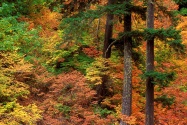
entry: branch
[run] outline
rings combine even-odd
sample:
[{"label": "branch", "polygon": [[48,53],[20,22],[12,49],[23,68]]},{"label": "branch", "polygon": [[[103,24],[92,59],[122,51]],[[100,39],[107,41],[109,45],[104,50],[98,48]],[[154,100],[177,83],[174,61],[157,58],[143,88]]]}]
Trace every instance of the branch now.
[{"label": "branch", "polygon": [[126,35],[124,33],[122,36],[115,40],[110,44],[105,52],[105,56],[106,58],[106,54],[109,50],[109,48],[112,48],[110,47],[120,39]]}]

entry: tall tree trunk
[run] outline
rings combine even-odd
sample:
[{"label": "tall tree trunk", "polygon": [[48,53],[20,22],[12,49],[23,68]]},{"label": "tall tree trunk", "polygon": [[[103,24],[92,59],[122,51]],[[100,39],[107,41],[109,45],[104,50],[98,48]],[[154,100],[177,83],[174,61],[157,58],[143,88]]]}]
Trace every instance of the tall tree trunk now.
[{"label": "tall tree trunk", "polygon": [[[132,111],[131,112],[132,108],[131,109],[132,105],[132,38],[130,37],[124,37],[124,84],[123,88],[122,103],[122,114],[129,116],[130,116]],[[124,16],[124,32],[130,32],[131,30],[131,12],[129,12],[129,14]],[[128,125],[128,123],[126,123],[122,121],[121,121],[120,125]],[[130,2],[132,0],[126,0],[126,2]]]},{"label": "tall tree trunk", "polygon": [[[148,77],[146,80],[146,123],[144,124],[149,125],[154,125],[154,90],[153,79]],[[154,38],[150,39],[152,40],[147,40],[146,57],[146,70],[147,72],[154,71]],[[151,28],[154,29],[154,0],[148,0],[147,9],[147,28]]]},{"label": "tall tree trunk", "polygon": [[[103,48],[103,58],[110,58],[111,54],[111,48],[109,48],[110,43],[111,45],[111,40],[113,32],[113,21],[112,23],[114,16],[114,15],[109,12],[107,15],[107,17],[105,31],[104,47]],[[107,75],[103,75],[105,76],[102,76],[102,84],[97,86],[97,95],[99,98],[99,99],[98,103],[100,104],[107,94],[108,94],[107,89],[108,76]],[[113,4],[115,0],[108,0],[108,5],[112,5]]]},{"label": "tall tree trunk", "polygon": [[[111,42],[111,40],[113,32],[112,33],[113,29],[113,21],[112,23],[114,16],[115,15],[108,13],[107,16],[106,24],[105,31],[104,48],[103,46],[103,57],[106,58],[110,58],[111,54],[111,48],[108,48]],[[109,5],[113,4],[115,0],[108,0],[108,5]]]}]

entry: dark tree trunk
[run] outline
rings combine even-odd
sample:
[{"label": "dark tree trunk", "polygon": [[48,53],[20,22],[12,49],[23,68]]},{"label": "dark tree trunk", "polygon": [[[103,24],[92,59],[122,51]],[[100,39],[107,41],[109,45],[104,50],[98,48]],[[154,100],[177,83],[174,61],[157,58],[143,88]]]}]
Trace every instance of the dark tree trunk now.
[{"label": "dark tree trunk", "polygon": [[[132,111],[131,112],[132,108],[132,77],[132,38],[130,37],[124,37],[124,84],[123,88],[122,103],[122,114],[125,115],[130,116]],[[124,32],[130,32],[131,30],[131,12],[129,12],[130,14],[124,16]],[[128,124],[122,121],[121,121],[120,125],[128,125]],[[130,0],[125,0],[128,2],[130,2]]]},{"label": "dark tree trunk", "polygon": [[[106,24],[105,31],[104,45],[103,50],[103,57],[106,58],[110,58],[111,54],[111,48],[108,48],[111,42],[110,42],[112,37],[113,31],[113,22],[112,22],[114,17],[113,14],[108,13],[107,16]],[[109,5],[113,4],[115,0],[108,0],[108,5]]]},{"label": "dark tree trunk", "polygon": [[[146,81],[146,123],[144,124],[149,125],[154,125],[154,90],[153,79],[151,78],[147,78]],[[146,56],[146,70],[147,72],[154,71],[154,38],[151,38],[153,39],[147,41]],[[148,0],[147,11],[147,28],[150,28],[154,29],[154,0]]]},{"label": "dark tree trunk", "polygon": [[[111,54],[111,48],[108,46],[111,44],[111,40],[113,32],[113,21],[114,15],[109,12],[107,15],[107,17],[105,31],[104,45],[103,50],[103,58],[110,58]],[[107,84],[108,80],[108,76],[107,75],[103,75],[105,76],[102,76],[102,84],[97,86],[97,95],[99,99],[98,103],[100,104],[100,101],[101,103],[103,99],[108,95]],[[115,0],[108,0],[108,5],[112,5],[113,4]]]}]

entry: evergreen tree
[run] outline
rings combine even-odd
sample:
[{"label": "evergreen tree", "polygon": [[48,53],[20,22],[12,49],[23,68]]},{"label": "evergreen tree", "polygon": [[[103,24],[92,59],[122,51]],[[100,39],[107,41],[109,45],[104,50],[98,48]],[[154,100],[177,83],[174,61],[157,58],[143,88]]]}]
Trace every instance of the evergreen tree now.
[{"label": "evergreen tree", "polygon": [[[154,123],[154,88],[153,79],[150,77],[149,76],[146,80],[146,125],[153,125]],[[146,57],[146,70],[147,72],[154,71],[154,37],[150,38],[152,39],[147,40]],[[154,29],[154,0],[148,0],[147,7],[147,28],[150,29]]]},{"label": "evergreen tree", "polygon": [[[153,114],[154,110],[153,106],[154,94],[154,88],[153,79],[157,78],[154,73],[151,74],[150,72],[153,72],[154,67],[153,63],[154,61],[154,38],[156,37],[161,40],[164,41],[175,48],[181,47],[180,37],[178,36],[179,32],[171,28],[167,29],[154,29],[154,23],[152,18],[154,17],[154,10],[153,6],[154,2],[152,1],[148,1],[147,6],[148,15],[147,16],[147,26],[144,30],[140,29],[135,30],[131,31],[132,20],[131,19],[131,12],[139,14],[144,18],[145,12],[145,7],[139,6],[135,6],[135,4],[130,0],[119,0],[115,3],[109,0],[107,6],[97,8],[96,10],[88,10],[83,13],[76,14],[65,23],[71,26],[69,31],[73,32],[76,28],[76,32],[72,33],[77,35],[77,31],[76,27],[79,27],[79,29],[84,29],[83,25],[79,25],[86,20],[84,24],[90,22],[87,20],[91,19],[93,20],[102,16],[105,14],[111,12],[108,14],[108,18],[106,22],[105,37],[105,43],[103,51],[103,58],[109,58],[110,56],[111,46],[114,45],[117,40],[115,40],[111,43],[109,43],[112,37],[112,25],[113,15],[117,15],[119,16],[124,15],[124,31],[121,36],[118,36],[118,38],[124,37],[124,41],[119,44],[124,47],[124,81],[122,105],[122,114],[129,116],[131,115],[132,95],[132,63],[133,53],[132,48],[138,47],[133,43],[136,41],[141,41],[142,39],[147,40],[147,63],[146,67],[147,71],[145,75],[147,79],[146,87],[147,85],[146,94],[147,101],[146,104],[146,118],[148,122],[153,123]],[[96,89],[100,91],[97,92],[98,97],[102,96],[99,101],[100,103],[106,97],[107,93],[107,87],[108,77],[102,75],[102,84],[97,85]],[[122,125],[127,123],[121,122]],[[85,26],[90,26],[90,23]],[[82,30],[81,30],[80,34],[83,33]],[[107,52],[109,52],[107,56],[106,55]],[[66,26],[66,30],[68,29]],[[99,90],[98,88],[99,85]]]},{"label": "evergreen tree", "polygon": [[[122,103],[122,114],[129,116],[131,115],[132,105],[132,38],[129,36],[125,36],[124,39],[124,79],[123,86]],[[131,32],[131,27],[132,23],[131,16],[131,11],[130,8],[127,15],[124,15],[124,32]],[[127,125],[129,124],[122,121],[121,121],[120,125]],[[125,2],[131,2],[131,0],[125,0]]]}]

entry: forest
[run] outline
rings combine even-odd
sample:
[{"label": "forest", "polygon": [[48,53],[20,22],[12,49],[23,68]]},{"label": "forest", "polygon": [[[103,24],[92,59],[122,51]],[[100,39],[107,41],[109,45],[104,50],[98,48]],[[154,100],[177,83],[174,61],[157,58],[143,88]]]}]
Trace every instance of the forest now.
[{"label": "forest", "polygon": [[0,0],[0,125],[145,125],[187,125],[187,19],[187,0]]}]

